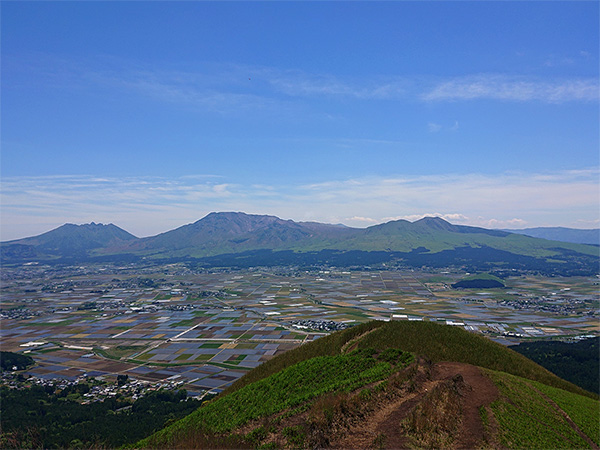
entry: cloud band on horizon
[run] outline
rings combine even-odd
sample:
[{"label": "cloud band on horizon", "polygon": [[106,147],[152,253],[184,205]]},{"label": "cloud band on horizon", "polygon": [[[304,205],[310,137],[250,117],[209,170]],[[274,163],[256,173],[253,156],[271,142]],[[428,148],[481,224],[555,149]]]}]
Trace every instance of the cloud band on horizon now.
[{"label": "cloud band on horizon", "polygon": [[387,177],[367,177],[291,186],[247,185],[230,182],[225,178],[207,176],[170,179],[158,177],[136,177],[122,178],[78,176],[5,177],[1,181],[2,241],[40,234],[68,222],[75,223],[100,222],[113,223],[141,237],[160,233],[197,220],[212,211],[241,211],[249,213],[275,215],[285,219],[339,223],[360,227],[402,218],[414,220],[425,215],[438,215],[454,223],[488,227],[542,226],[597,227],[600,223],[598,180],[599,170],[595,169],[547,173],[453,174]]}]

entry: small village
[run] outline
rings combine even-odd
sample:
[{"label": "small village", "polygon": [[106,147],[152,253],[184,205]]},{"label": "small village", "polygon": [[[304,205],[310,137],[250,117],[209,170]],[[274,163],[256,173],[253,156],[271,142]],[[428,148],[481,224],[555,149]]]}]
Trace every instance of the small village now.
[{"label": "small village", "polygon": [[[87,404],[107,399],[112,397],[134,401],[150,393],[161,390],[174,391],[181,391],[184,381],[175,381],[153,382],[131,379],[127,376],[122,376],[114,380],[105,379],[101,377],[97,378],[82,376],[73,380],[55,378],[51,379],[39,378],[32,375],[24,376],[20,373],[9,371],[2,371],[0,376],[1,384],[11,389],[25,389],[35,386],[45,387],[46,393],[59,394],[64,391],[73,392],[65,396],[71,400],[77,401],[82,404]],[[209,391],[205,391],[195,396],[200,398],[209,393]],[[187,398],[187,393],[182,398]]]}]

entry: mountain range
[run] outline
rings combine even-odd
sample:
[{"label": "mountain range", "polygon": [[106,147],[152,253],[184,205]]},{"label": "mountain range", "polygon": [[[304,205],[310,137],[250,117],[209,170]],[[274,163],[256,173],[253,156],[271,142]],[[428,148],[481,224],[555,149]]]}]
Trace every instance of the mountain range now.
[{"label": "mountain range", "polygon": [[67,224],[38,236],[4,242],[0,246],[3,263],[17,263],[37,261],[54,262],[93,260],[102,261],[123,259],[160,261],[188,260],[210,265],[254,265],[307,264],[358,265],[399,261],[411,265],[491,264],[548,271],[563,270],[592,272],[597,269],[600,249],[591,245],[554,241],[498,230],[452,224],[438,217],[427,217],[413,222],[397,220],[362,229],[314,222],[297,222],[268,215],[254,215],[237,212],[211,213],[198,221],[152,237],[138,238],[112,224],[106,225],[93,223],[84,225]]},{"label": "mountain range", "polygon": [[566,242],[578,243],[596,245],[600,245],[600,229],[577,229],[561,227],[535,227],[537,228],[513,229],[505,229],[504,231],[521,234],[533,237]]}]

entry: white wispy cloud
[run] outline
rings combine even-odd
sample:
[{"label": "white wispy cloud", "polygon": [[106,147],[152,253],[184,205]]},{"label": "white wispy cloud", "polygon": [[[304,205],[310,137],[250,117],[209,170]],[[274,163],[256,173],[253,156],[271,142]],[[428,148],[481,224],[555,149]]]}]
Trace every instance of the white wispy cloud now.
[{"label": "white wispy cloud", "polygon": [[441,131],[442,129],[442,125],[433,122],[429,122],[428,125],[428,131],[431,133],[437,133]]},{"label": "white wispy cloud", "polygon": [[226,204],[233,194],[240,195],[235,184],[184,178],[175,180],[154,177],[106,178],[101,180],[90,176],[65,176],[61,177],[4,177],[1,182],[2,190],[0,197],[2,216],[2,239],[9,239],[22,228],[39,230],[67,222],[81,223],[93,221],[130,225],[134,233],[143,235],[159,233],[173,226],[179,226],[201,214],[211,212],[204,207],[213,203]]},{"label": "white wispy cloud", "polygon": [[367,78],[356,80],[342,79],[331,75],[311,74],[298,71],[282,72],[271,70],[268,81],[275,89],[289,96],[316,96],[347,97],[366,100],[368,99],[381,100],[397,99],[407,96],[413,88],[410,80],[398,77],[392,78],[386,80]]},{"label": "white wispy cloud", "polygon": [[434,122],[428,122],[427,127],[429,133],[450,132],[455,132],[459,130],[459,123],[458,121],[454,121],[453,125],[442,124]]},{"label": "white wispy cloud", "polygon": [[[193,67],[155,66],[147,63],[107,57],[73,61],[46,55],[29,55],[16,62],[10,59],[8,67],[28,74],[37,73],[36,83],[48,83],[54,88],[81,90],[103,88],[114,94],[130,93],[162,101],[222,114],[251,110],[279,111],[304,98],[324,98],[332,100],[431,102],[484,99],[504,101],[559,103],[578,101],[599,101],[599,79],[576,77],[552,78],[506,73],[467,74],[449,79],[435,78],[428,74],[408,75],[394,73],[357,77],[340,76],[330,73],[307,72],[298,69],[227,63],[198,62]],[[14,76],[11,82],[22,77]]]},{"label": "white wispy cloud", "polygon": [[255,214],[272,214],[286,219],[319,221],[361,227],[397,219],[416,220],[425,216],[439,216],[453,223],[498,228],[512,228],[524,226],[592,226],[600,220],[599,169],[593,168],[550,173],[456,174],[420,176],[370,177],[345,180],[334,180],[306,185],[245,185],[207,176],[170,179],[158,177],[102,178],[90,176],[39,177],[4,177],[1,181],[1,240],[14,239],[47,231],[66,222],[77,223],[97,222],[114,223],[139,236],[154,235],[197,220],[212,211],[242,211]]},{"label": "white wispy cloud", "polygon": [[477,74],[435,81],[430,77],[409,78],[396,76],[349,79],[327,74],[312,74],[295,70],[289,71],[273,68],[236,66],[230,65],[210,68],[216,71],[209,76],[194,72],[172,72],[166,71],[121,73],[118,78],[104,78],[134,91],[164,101],[185,103],[220,112],[227,112],[238,109],[283,107],[281,93],[287,98],[312,98],[347,99],[379,101],[383,100],[408,101],[415,99],[428,102],[435,101],[453,101],[483,99],[520,102],[535,101],[555,104],[576,101],[599,101],[599,81],[594,78],[541,79],[536,77],[505,74]]},{"label": "white wispy cloud", "polygon": [[320,202],[334,202],[337,208],[360,206],[361,216],[374,218],[379,221],[403,218],[408,219],[417,219],[427,215],[436,215],[456,223],[484,226],[508,226],[516,218],[533,226],[563,223],[573,227],[577,219],[594,220],[599,216],[598,170],[592,169],[583,171],[569,171],[546,174],[513,173],[497,175],[445,175],[393,178],[377,178],[329,182],[303,187]]},{"label": "white wispy cloud", "polygon": [[266,110],[283,107],[281,103],[271,97],[250,92],[237,92],[224,86],[218,87],[212,87],[199,84],[192,84],[176,80],[167,75],[160,79],[151,78],[147,79],[142,78],[122,80],[120,84],[125,88],[136,91],[141,95],[150,97],[160,101],[183,104],[202,110],[225,114],[234,112],[243,113],[247,111]]},{"label": "white wispy cloud", "polygon": [[364,224],[370,225],[379,223],[377,220],[369,217],[368,217],[355,216],[344,219],[345,224],[356,224],[356,223],[360,224],[364,226]]},{"label": "white wispy cloud", "polygon": [[427,101],[450,101],[484,99],[508,101],[537,101],[551,103],[561,103],[573,101],[598,101],[600,93],[598,80],[594,78],[585,78],[550,80],[544,80],[536,78],[512,76],[497,74],[483,74],[462,77],[441,81],[423,94],[422,98]]}]

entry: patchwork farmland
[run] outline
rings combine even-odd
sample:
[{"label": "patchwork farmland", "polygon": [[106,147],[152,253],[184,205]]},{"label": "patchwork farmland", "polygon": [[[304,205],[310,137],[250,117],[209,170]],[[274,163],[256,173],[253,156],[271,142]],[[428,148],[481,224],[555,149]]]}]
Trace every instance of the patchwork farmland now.
[{"label": "patchwork farmland", "polygon": [[506,344],[542,337],[576,338],[598,334],[598,280],[594,278],[546,278],[533,276],[508,278],[506,289],[456,290],[450,285],[465,276],[464,272],[450,270],[438,271],[344,271],[329,267],[319,270],[267,269],[204,271],[191,269],[182,264],[157,266],[123,266],[103,265],[63,267],[29,265],[2,268],[0,345],[4,351],[25,352],[38,362],[26,374],[42,379],[64,379],[73,381],[83,376],[113,379],[120,375],[150,383],[185,387],[191,395],[221,391],[248,371],[275,355],[336,330],[371,320],[420,320],[437,321],[487,335]]}]

